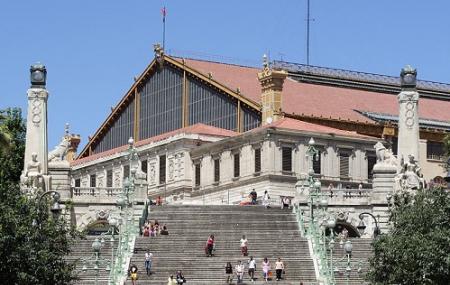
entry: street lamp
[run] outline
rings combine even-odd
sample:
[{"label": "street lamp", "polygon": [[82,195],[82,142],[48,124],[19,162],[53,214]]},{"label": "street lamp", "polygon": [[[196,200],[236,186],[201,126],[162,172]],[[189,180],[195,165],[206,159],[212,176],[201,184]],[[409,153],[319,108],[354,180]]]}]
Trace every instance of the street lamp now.
[{"label": "street lamp", "polygon": [[[375,222],[375,226],[373,234],[375,239],[381,232],[380,229],[378,225],[378,221],[377,220],[373,214],[366,212],[364,212],[359,215],[359,217],[360,221],[357,227],[358,231],[359,231],[360,235],[363,235],[366,228],[366,226],[363,220],[365,214],[371,217],[372,217]],[[378,217],[379,219],[379,216]]]},{"label": "street lamp", "polygon": [[96,238],[92,244],[93,254],[88,258],[82,260],[83,264],[82,271],[85,272],[89,270],[93,270],[96,272],[95,279],[95,285],[98,285],[98,279],[100,268],[101,267],[105,266],[105,269],[108,273],[111,269],[111,266],[110,268],[111,261],[107,259],[102,258],[100,252],[103,246],[101,242],[100,242],[98,238]]},{"label": "street lamp", "polygon": [[[337,274],[344,274],[345,272],[346,280],[346,284],[348,285],[349,284],[349,280],[354,267],[354,262],[353,264],[351,258],[353,247],[353,246],[350,240],[347,240],[344,245],[344,253],[345,253],[344,257],[339,260],[339,261],[335,263],[337,264],[334,269],[334,273]],[[357,261],[358,266],[357,269],[357,274],[361,273],[362,270],[360,261]]]},{"label": "street lamp", "polygon": [[[51,194],[52,200],[52,204],[50,208],[50,210],[52,213],[54,218],[58,218],[62,211],[62,208],[59,202],[60,200],[60,196],[59,192],[52,190],[44,192],[37,197],[37,213],[39,218],[40,208],[41,203],[42,205],[42,201],[45,196],[50,196]],[[33,222],[33,226],[40,224],[40,220],[34,219]]]}]

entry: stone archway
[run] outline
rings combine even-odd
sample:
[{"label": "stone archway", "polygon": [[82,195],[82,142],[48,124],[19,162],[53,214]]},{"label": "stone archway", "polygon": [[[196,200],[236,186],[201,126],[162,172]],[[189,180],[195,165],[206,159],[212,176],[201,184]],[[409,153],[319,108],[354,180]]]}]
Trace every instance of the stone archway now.
[{"label": "stone archway", "polygon": [[348,233],[348,237],[355,238],[360,238],[361,236],[359,232],[356,227],[352,225],[352,224],[345,221],[337,221],[334,229],[334,233],[337,235],[338,235],[345,229],[346,229]]}]

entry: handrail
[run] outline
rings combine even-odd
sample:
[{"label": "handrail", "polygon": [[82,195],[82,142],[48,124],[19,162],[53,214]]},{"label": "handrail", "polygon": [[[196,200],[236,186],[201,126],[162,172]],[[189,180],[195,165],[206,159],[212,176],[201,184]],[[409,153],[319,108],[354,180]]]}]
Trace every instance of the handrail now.
[{"label": "handrail", "polygon": [[322,281],[324,285],[330,285],[334,284],[334,274],[332,268],[328,268],[330,267],[328,262],[329,260],[327,245],[324,241],[324,233],[317,225],[315,221],[309,220],[307,235],[310,240],[312,244],[313,253],[312,257],[316,259],[318,265],[318,269],[319,274],[318,279]]}]

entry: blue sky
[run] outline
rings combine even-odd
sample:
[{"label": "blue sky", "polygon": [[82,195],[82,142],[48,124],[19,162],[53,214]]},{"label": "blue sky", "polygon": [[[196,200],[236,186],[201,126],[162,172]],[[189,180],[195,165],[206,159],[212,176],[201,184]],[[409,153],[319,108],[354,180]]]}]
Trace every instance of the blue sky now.
[{"label": "blue sky", "polygon": [[[53,147],[63,134],[65,122],[70,123],[72,132],[82,134],[82,147],[86,142],[88,135],[92,135],[131,85],[134,76],[140,74],[153,57],[152,45],[162,40],[162,27],[161,8],[167,6],[166,39],[166,49],[190,57],[198,55],[218,60],[222,57],[240,64],[259,65],[263,53],[269,53],[271,58],[303,63],[306,62],[305,50],[306,0],[286,1],[245,1],[241,0],[215,1],[152,0],[120,1],[108,0],[44,1],[5,0],[0,3],[0,84],[0,109],[16,106],[26,109],[26,91],[29,86],[29,66],[38,61],[43,62],[48,69],[49,111],[49,146]],[[365,1],[359,0],[311,0],[311,51],[310,64],[391,75],[398,75],[404,64],[410,64],[417,68],[419,79],[450,83],[450,1],[390,0]]]}]

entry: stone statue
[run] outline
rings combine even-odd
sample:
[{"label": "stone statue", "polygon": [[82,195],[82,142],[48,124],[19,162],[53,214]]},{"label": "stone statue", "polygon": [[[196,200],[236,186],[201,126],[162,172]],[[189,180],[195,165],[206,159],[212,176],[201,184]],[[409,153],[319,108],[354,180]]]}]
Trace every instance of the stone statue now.
[{"label": "stone statue", "polygon": [[401,189],[408,190],[422,189],[424,186],[424,181],[420,166],[417,163],[413,155],[408,155],[408,161],[405,162],[403,157],[400,164],[401,168],[398,177],[399,185]]},{"label": "stone statue", "polygon": [[21,178],[22,182],[30,187],[35,188],[37,188],[41,186],[40,180],[43,176],[41,163],[37,160],[37,153],[33,152],[31,156],[31,160],[26,163],[25,171]]},{"label": "stone statue", "polygon": [[68,138],[65,135],[59,145],[54,148],[48,155],[48,160],[49,162],[54,161],[62,161],[67,152],[70,146],[70,142]]},{"label": "stone statue", "polygon": [[393,153],[391,149],[386,149],[386,148],[381,142],[377,142],[374,147],[376,151],[377,163],[377,165],[381,165],[396,166],[397,164],[397,159]]}]

